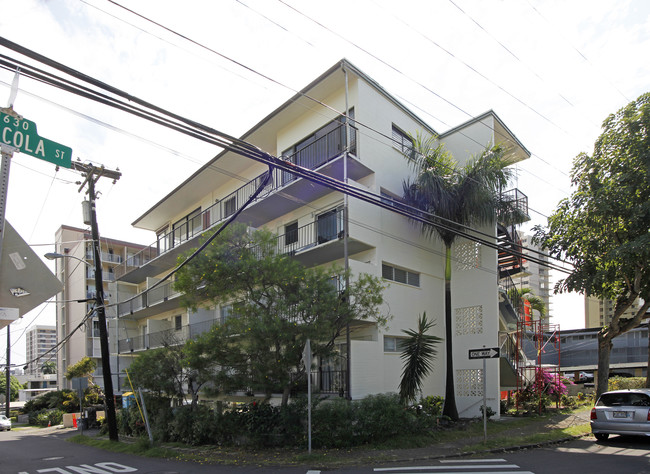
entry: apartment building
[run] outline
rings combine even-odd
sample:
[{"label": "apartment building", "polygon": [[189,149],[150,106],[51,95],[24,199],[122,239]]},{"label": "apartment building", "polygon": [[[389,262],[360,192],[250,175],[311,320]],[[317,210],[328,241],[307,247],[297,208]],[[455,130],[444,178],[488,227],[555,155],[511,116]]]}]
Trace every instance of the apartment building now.
[{"label": "apartment building", "polygon": [[[589,296],[584,296],[585,312],[585,328],[601,328],[611,322],[615,309],[615,300],[603,299]],[[631,318],[636,314],[641,306],[641,302],[638,298],[630,307],[630,308],[623,313],[622,318]]]},{"label": "apartment building", "polygon": [[[270,183],[256,200],[241,213],[239,220],[254,228],[266,228],[277,234],[278,248],[308,266],[347,265],[355,276],[365,272],[381,278],[390,284],[384,295],[386,302],[384,310],[393,316],[386,330],[369,323],[353,325],[349,347],[341,340],[341,356],[350,358],[349,386],[345,386],[347,362],[337,367],[318,367],[333,376],[315,380],[320,393],[347,394],[354,400],[370,394],[397,392],[402,368],[398,344],[404,330],[415,328],[418,316],[424,312],[436,321],[435,334],[444,338],[444,250],[441,242],[425,237],[407,218],[364,201],[344,198],[343,194],[283,171],[273,170]],[[492,110],[439,134],[349,61],[341,60],[240,138],[275,156],[335,178],[379,196],[398,198],[403,194],[403,181],[413,172],[401,153],[412,145],[407,133],[435,134],[461,164],[489,144],[499,143],[505,146],[513,163],[528,158],[529,153]],[[135,227],[151,231],[154,242],[143,251],[126,259],[115,270],[117,281],[112,292],[118,295],[119,338],[118,349],[122,360],[171,339],[182,342],[206,330],[229,314],[230,307],[208,307],[192,312],[182,308],[169,280],[147,292],[174,267],[179,254],[197,246],[199,236],[231,216],[250,196],[267,172],[266,165],[225,150],[187,179],[133,222]],[[501,363],[489,361],[484,375],[481,360],[469,360],[468,349],[500,346],[500,332],[516,324],[518,316],[500,285],[498,251],[488,246],[461,239],[454,245],[453,292],[455,386],[460,417],[479,417],[483,391],[483,376],[487,380],[488,404],[498,413],[501,367]],[[425,395],[445,395],[445,363],[442,349],[423,390]],[[517,205],[528,204],[524,195],[517,191],[503,195]],[[494,236],[495,225],[479,230]],[[347,229],[343,217],[344,205],[349,209]],[[337,112],[348,110],[349,123]]]},{"label": "apartment building", "polygon": [[[54,350],[57,343],[57,332],[55,326],[48,326],[38,325],[31,328],[26,334],[26,360],[28,364],[25,374],[30,376],[42,374],[43,363],[51,361],[56,362],[56,351]],[[35,363],[28,363],[35,360]]]},{"label": "apartment building", "polygon": [[[66,369],[87,356],[97,361],[97,369],[93,378],[95,383],[103,387],[103,381],[98,319],[94,310],[96,293],[95,282],[95,267],[91,231],[64,225],[57,230],[55,237],[55,253],[62,256],[56,259],[55,273],[64,286],[62,292],[57,295],[56,304],[56,331],[58,339],[62,343],[57,353],[57,383],[60,388],[71,388],[70,383],[65,377]],[[126,260],[141,251],[144,246],[119,240],[100,237],[100,244],[105,297],[109,304],[114,298],[108,290],[108,283],[115,280],[115,268]],[[109,342],[115,344],[116,339],[115,318],[115,307],[109,305],[106,309],[106,315],[109,331]],[[111,369],[114,375],[114,387],[118,387],[119,362],[117,351],[112,350]]]},{"label": "apartment building", "polygon": [[524,253],[529,255],[542,262],[528,260],[524,263],[525,271],[513,279],[517,288],[529,288],[534,295],[542,299],[546,309],[546,315],[550,320],[551,314],[551,303],[550,270],[544,263],[548,263],[549,259],[548,255],[542,252],[539,246],[532,242],[532,236],[522,232],[521,239],[522,245],[524,249]]}]

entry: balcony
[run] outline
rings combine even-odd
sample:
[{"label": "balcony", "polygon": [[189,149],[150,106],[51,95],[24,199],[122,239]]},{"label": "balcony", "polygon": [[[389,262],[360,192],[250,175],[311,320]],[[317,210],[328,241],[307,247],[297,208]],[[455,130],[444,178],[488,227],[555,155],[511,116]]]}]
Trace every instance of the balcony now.
[{"label": "balcony", "polygon": [[194,338],[201,334],[210,330],[220,320],[214,319],[215,320],[204,321],[183,326],[179,329],[168,329],[118,340],[118,347],[119,353],[135,352],[170,345],[182,344],[189,340]]},{"label": "balcony", "polygon": [[[100,256],[102,263],[112,263],[117,264],[122,263],[123,259],[121,255],[104,252],[101,252]],[[94,253],[91,251],[87,251],[85,259],[90,261],[94,260]]]},{"label": "balcony", "polygon": [[145,293],[137,295],[134,299],[117,304],[117,311],[118,317],[131,315],[138,319],[144,318],[150,316],[179,307],[177,298],[180,294],[173,289],[173,282],[166,282]]},{"label": "balcony", "polygon": [[[200,234],[221,223],[233,214],[247,201],[267,176],[267,171],[253,179],[198,215],[167,233],[159,236],[155,242],[138,253],[130,257],[115,269],[117,279],[133,283],[143,282],[146,277],[155,275],[174,266],[178,255],[184,251],[197,246]],[[258,227],[272,219],[292,211],[309,202],[331,193],[330,189],[299,178],[293,174],[282,170],[274,169],[268,185],[264,189],[255,201],[240,214],[239,221],[247,223],[253,227]],[[342,143],[344,143],[345,127],[341,126],[292,154],[283,158],[287,161],[337,179],[343,179],[344,158]],[[370,169],[361,163],[354,155],[356,148],[356,140],[352,141],[352,151],[347,160],[348,176],[350,180],[358,180],[372,173]]]}]

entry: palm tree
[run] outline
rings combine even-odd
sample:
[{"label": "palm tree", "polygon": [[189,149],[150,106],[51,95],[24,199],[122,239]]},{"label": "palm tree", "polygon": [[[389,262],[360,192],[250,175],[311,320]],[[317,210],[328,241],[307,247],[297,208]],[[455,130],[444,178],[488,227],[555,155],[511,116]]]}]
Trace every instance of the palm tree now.
[{"label": "palm tree", "polygon": [[43,363],[42,368],[42,373],[45,374],[56,374],[56,368],[57,370],[56,363],[53,361],[47,361]]},{"label": "palm tree", "polygon": [[511,172],[504,167],[508,164],[504,158],[504,150],[501,146],[488,147],[479,154],[469,159],[465,166],[459,166],[450,153],[437,143],[435,137],[425,138],[418,134],[413,139],[414,146],[412,152],[404,155],[413,167],[416,176],[403,182],[404,199],[406,203],[423,211],[423,216],[429,221],[425,223],[417,222],[425,236],[440,238],[445,246],[445,317],[446,375],[445,398],[443,414],[454,420],[458,420],[454,386],[451,292],[451,249],[459,231],[463,231],[466,226],[475,226],[493,223],[501,205],[499,192],[506,186]]},{"label": "palm tree", "polygon": [[400,399],[405,402],[415,401],[417,393],[420,389],[423,380],[430,372],[432,368],[432,362],[438,353],[435,345],[442,341],[442,339],[433,335],[426,334],[435,324],[427,320],[425,311],[418,319],[418,330],[402,330],[408,336],[401,341],[401,352],[400,356],[404,362],[404,366],[401,380],[399,388]]},{"label": "palm tree", "polygon": [[531,310],[537,310],[540,314],[540,318],[543,319],[546,315],[546,306],[544,300],[540,297],[534,294],[530,288],[525,287],[521,288],[514,288],[510,291],[513,293],[509,295],[512,301],[514,300],[513,296],[517,297],[518,300],[523,301],[525,300],[529,302]]}]

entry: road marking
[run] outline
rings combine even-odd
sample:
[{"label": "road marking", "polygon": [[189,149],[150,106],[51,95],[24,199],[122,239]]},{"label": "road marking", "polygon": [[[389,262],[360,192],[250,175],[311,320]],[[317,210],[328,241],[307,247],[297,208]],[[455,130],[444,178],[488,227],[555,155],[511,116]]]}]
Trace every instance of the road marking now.
[{"label": "road marking", "polygon": [[[377,468],[373,470],[379,472],[394,471],[392,472],[400,471],[423,470],[441,470],[445,469],[447,470],[460,469],[475,468],[478,466],[474,464],[459,464],[461,465],[447,466],[413,466],[394,468]],[[514,464],[486,464],[485,467],[492,469],[512,469],[519,468],[519,466]]]},{"label": "road marking", "polygon": [[[77,466],[65,466],[65,469],[57,467],[51,468],[40,469],[35,472],[40,473],[78,474],[101,474],[122,473],[135,472],[139,469],[112,462],[103,462],[92,465],[84,464]],[[17,474],[29,474],[28,472],[22,471]]]}]

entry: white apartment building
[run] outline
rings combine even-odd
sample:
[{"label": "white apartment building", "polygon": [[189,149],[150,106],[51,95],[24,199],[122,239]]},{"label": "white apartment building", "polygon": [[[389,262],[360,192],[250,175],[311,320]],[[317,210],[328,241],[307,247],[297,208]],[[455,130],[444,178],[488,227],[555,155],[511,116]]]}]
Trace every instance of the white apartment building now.
[{"label": "white apartment building", "polygon": [[[524,262],[525,271],[518,275],[513,280],[518,288],[530,288],[533,294],[537,296],[543,300],[546,310],[546,315],[550,320],[552,307],[551,304],[550,269],[536,261],[528,260]],[[540,261],[548,263],[549,259],[548,255],[542,252],[539,246],[532,242],[532,236],[525,233],[521,235],[521,241],[524,249],[524,253],[529,255]]]},{"label": "white apartment building", "polygon": [[[57,352],[57,383],[60,388],[71,388],[70,382],[64,377],[68,367],[75,364],[86,356],[95,360],[98,366],[92,381],[103,387],[103,381],[98,319],[94,310],[96,293],[95,282],[95,267],[91,231],[63,225],[57,231],[55,237],[55,252],[66,257],[56,259],[55,273],[64,286],[56,300],[56,332],[61,345]],[[109,303],[114,300],[108,289],[108,284],[115,280],[115,267],[141,250],[144,246],[114,239],[100,237],[100,244],[105,297]],[[107,306],[106,317],[109,330],[109,343],[115,344],[115,307]],[[119,361],[114,350],[111,359],[111,370],[114,375],[113,387],[118,387]]]},{"label": "white apartment building", "polygon": [[[365,273],[384,278],[390,285],[384,294],[386,311],[394,317],[385,331],[367,322],[353,326],[350,347],[350,386],[342,389],[355,400],[370,394],[397,392],[403,365],[396,345],[404,330],[415,328],[418,316],[424,312],[436,321],[435,334],[444,338],[444,250],[441,242],[427,238],[404,217],[372,204],[349,198],[349,226],[345,230],[342,210],[345,203],[343,194],[275,169],[270,183],[258,199],[245,209],[238,219],[254,228],[266,228],[277,234],[279,247],[307,266],[344,265],[344,238],[348,238],[347,262],[354,275]],[[407,133],[438,134],[371,78],[343,59],[240,137],[267,152],[342,181],[345,171],[351,185],[381,196],[401,197],[404,181],[412,172],[401,152],[410,142]],[[133,226],[151,231],[154,244],[123,262],[115,270],[118,282],[110,292],[118,294],[119,350],[121,357],[154,347],[170,336],[181,342],[216,325],[227,308],[212,307],[190,312],[181,307],[169,281],[147,293],[141,293],[164,277],[175,265],[178,254],[196,246],[202,233],[227,219],[252,194],[268,166],[226,150],[207,163],[134,221]],[[461,239],[454,245],[453,291],[455,386],[460,417],[479,417],[483,398],[482,360],[469,360],[468,349],[498,347],[503,341],[499,333],[515,328],[518,316],[499,285],[498,252],[488,246]],[[500,143],[507,147],[512,163],[528,158],[529,153],[493,111],[489,111],[438,136],[461,164],[489,144]],[[497,413],[499,409],[499,390],[514,387],[513,379],[501,379],[508,362],[487,361],[487,403]],[[445,354],[441,346],[434,370],[425,383],[423,394],[444,396]],[[340,393],[346,377],[340,375],[315,388],[324,392]],[[335,112],[348,109],[350,120],[350,150],[346,155],[346,120]],[[479,230],[495,236],[495,225]],[[523,193],[508,194],[525,200]]]},{"label": "white apartment building", "polygon": [[[26,360],[28,364],[24,374],[32,376],[42,374],[42,370],[44,362],[52,361],[56,363],[56,354],[55,347],[57,343],[57,334],[55,326],[50,326],[38,325],[31,328],[26,334]],[[35,363],[28,363],[35,360]]]}]

